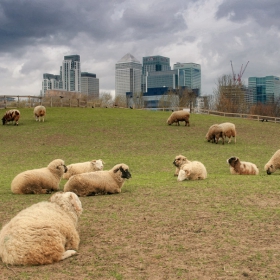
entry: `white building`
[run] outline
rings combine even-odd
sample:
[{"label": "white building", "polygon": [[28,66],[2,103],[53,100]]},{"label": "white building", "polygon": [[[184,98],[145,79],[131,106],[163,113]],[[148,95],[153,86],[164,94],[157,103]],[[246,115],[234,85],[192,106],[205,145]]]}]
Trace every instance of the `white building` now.
[{"label": "white building", "polygon": [[99,97],[99,80],[100,79],[96,78],[96,74],[86,72],[82,72],[81,75],[81,92],[85,94],[89,97],[91,97],[95,99],[98,99]]},{"label": "white building", "polygon": [[78,55],[72,55],[68,56],[64,56],[64,59],[62,65],[61,74],[63,90],[69,91],[80,92],[81,92],[81,71],[80,56]]}]

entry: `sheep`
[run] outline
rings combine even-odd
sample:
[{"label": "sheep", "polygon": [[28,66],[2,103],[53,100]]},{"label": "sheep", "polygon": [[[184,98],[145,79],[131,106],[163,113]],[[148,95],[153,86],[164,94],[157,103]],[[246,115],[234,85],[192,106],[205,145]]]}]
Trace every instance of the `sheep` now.
[{"label": "sheep", "polygon": [[205,165],[198,161],[192,161],[181,166],[181,168],[178,175],[177,181],[190,180],[199,180],[206,179],[207,177],[207,171]]},{"label": "sheep", "polygon": [[11,121],[13,122],[14,120],[14,125],[17,125],[18,127],[18,123],[20,116],[20,111],[16,109],[13,109],[6,111],[2,119],[2,121],[3,125],[4,125]]},{"label": "sheep", "polygon": [[46,167],[38,169],[28,170],[18,174],[12,181],[11,186],[11,191],[16,194],[46,194],[59,190],[59,184],[64,172],[68,171],[63,160],[59,159],[55,159]]},{"label": "sheep", "polygon": [[37,122],[38,120],[40,123],[41,118],[43,123],[44,122],[44,118],[46,114],[46,108],[44,106],[40,105],[38,107],[37,105],[34,109],[34,116]]},{"label": "sheep", "polygon": [[189,112],[182,110],[178,111],[175,111],[171,114],[167,120],[167,124],[170,125],[171,125],[175,122],[179,127],[180,123],[178,122],[182,121],[185,121],[185,126],[190,126],[189,120],[190,116]]},{"label": "sheep", "polygon": [[264,168],[268,175],[270,175],[276,171],[278,169],[280,169],[280,149],[278,150],[277,150],[271,158],[266,164]]},{"label": "sheep", "polygon": [[103,170],[103,166],[104,162],[100,159],[98,160],[94,160],[86,162],[78,163],[71,164],[67,166],[67,173],[66,171],[63,175],[63,179],[69,180],[68,179],[72,176],[78,174],[89,172],[91,172]]},{"label": "sheep", "polygon": [[57,192],[50,197],[50,201],[43,201],[35,204],[21,211],[4,226],[0,232],[0,257],[4,263],[12,265],[40,265],[51,264],[65,259],[76,254],[80,243],[80,238],[77,230],[78,220],[83,210],[81,202],[75,193],[69,192]]},{"label": "sheep", "polygon": [[208,142],[210,142],[218,144],[219,137],[220,138],[222,138],[224,145],[224,132],[222,127],[218,124],[211,125],[205,137]]},{"label": "sheep", "polygon": [[229,122],[225,122],[227,123],[221,123],[220,126],[222,127],[224,136],[225,137],[229,138],[228,144],[229,143],[231,142],[231,137],[234,137],[235,139],[235,144],[236,142],[236,129],[234,124]]},{"label": "sheep", "polygon": [[190,163],[189,159],[188,161],[186,157],[182,155],[177,155],[179,156],[176,156],[173,162],[173,166],[174,164],[176,168],[175,171],[174,176],[178,176],[181,166],[185,164],[186,163]]},{"label": "sheep", "polygon": [[241,162],[239,158],[234,156],[226,160],[230,167],[230,173],[233,175],[258,175],[259,173],[258,167],[253,163],[249,162],[242,161]]},{"label": "sheep", "polygon": [[75,193],[79,196],[89,196],[97,194],[109,194],[120,193],[125,180],[131,178],[131,173],[129,172],[129,168],[126,164],[122,163],[114,166],[111,170],[105,171],[100,171],[84,173],[75,175],[70,177],[70,178],[67,182],[64,187],[64,192],[70,191]]}]

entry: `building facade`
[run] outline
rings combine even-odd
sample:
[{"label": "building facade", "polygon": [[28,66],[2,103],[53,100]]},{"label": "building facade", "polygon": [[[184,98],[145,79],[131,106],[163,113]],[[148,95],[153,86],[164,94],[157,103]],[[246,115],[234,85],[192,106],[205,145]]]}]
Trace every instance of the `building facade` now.
[{"label": "building facade", "polygon": [[64,59],[62,63],[62,67],[61,72],[63,88],[64,90],[69,91],[81,92],[81,69],[80,56],[78,55],[71,55],[69,56],[64,56]]},{"label": "building facade", "polygon": [[192,63],[182,63],[178,62],[174,65],[173,69],[178,71],[178,86],[181,87],[186,87],[192,90],[197,96],[201,96],[201,68],[200,64]]},{"label": "building facade", "polygon": [[252,91],[253,99],[253,103],[273,104],[274,102],[280,98],[280,78],[275,76],[267,76],[263,77],[249,77],[248,80],[248,88]]},{"label": "building facade", "polygon": [[142,66],[140,62],[132,55],[128,53],[117,62],[115,66],[115,96],[126,96],[126,92],[136,93],[140,94],[141,90],[141,82]]},{"label": "building facade", "polygon": [[47,73],[44,73],[43,75],[42,88],[41,95],[44,95],[48,89],[49,90],[62,89],[62,83],[61,76],[59,75],[55,75]]},{"label": "building facade", "polygon": [[153,88],[156,88],[165,87],[169,89],[174,89],[178,88],[178,71],[174,70],[166,70],[168,71],[151,72],[147,72],[146,75],[146,93],[149,89]]},{"label": "building facade", "polygon": [[85,72],[81,72],[81,92],[94,99],[98,99],[99,97],[99,80],[100,79],[96,78],[96,74]]}]

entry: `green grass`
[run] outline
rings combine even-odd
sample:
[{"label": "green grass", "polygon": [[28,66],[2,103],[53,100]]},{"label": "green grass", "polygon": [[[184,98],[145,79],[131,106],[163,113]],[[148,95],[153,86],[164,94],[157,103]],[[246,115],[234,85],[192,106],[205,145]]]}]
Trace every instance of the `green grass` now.
[{"label": "green grass", "polygon": [[[20,109],[21,117],[18,127],[10,125],[0,127],[1,162],[0,169],[0,226],[7,222],[21,210],[37,202],[48,199],[50,195],[13,195],[10,190],[11,181],[19,173],[25,170],[44,167],[55,158],[61,158],[68,164],[96,159],[102,159],[105,163],[105,169],[109,169],[116,164],[122,162],[128,164],[133,178],[126,181],[121,194],[81,198],[84,210],[80,220],[80,244],[79,255],[56,264],[38,267],[13,267],[13,272],[0,262],[0,274],[5,279],[216,279],[278,279],[280,268],[279,262],[280,226],[280,170],[268,177],[263,169],[265,164],[279,147],[279,124],[206,115],[192,114],[190,120],[190,127],[170,125],[165,124],[170,112],[159,112],[140,110],[93,108],[47,108],[47,116],[44,123],[35,122],[31,108]],[[208,172],[207,180],[177,182],[173,175],[175,170],[172,162],[177,154],[183,154],[190,160],[198,160],[204,163]],[[228,121],[235,123],[237,130],[237,143],[218,145],[206,142],[205,135],[208,129],[213,124]],[[253,162],[260,168],[259,176],[231,176],[226,159],[232,156],[238,156],[241,160]],[[62,190],[66,180],[62,180],[60,186]]]}]

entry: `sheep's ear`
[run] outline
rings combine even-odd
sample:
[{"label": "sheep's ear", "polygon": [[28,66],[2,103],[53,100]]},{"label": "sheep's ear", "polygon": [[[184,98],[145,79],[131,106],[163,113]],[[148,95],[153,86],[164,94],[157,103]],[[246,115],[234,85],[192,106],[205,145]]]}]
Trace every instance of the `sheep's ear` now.
[{"label": "sheep's ear", "polygon": [[119,171],[120,168],[116,168],[114,171],[115,174],[118,170]]},{"label": "sheep's ear", "polygon": [[78,202],[77,199],[79,199],[75,194],[71,193],[69,197],[70,199],[70,201],[74,208],[77,212],[81,212],[82,211],[82,207],[81,206]]}]

